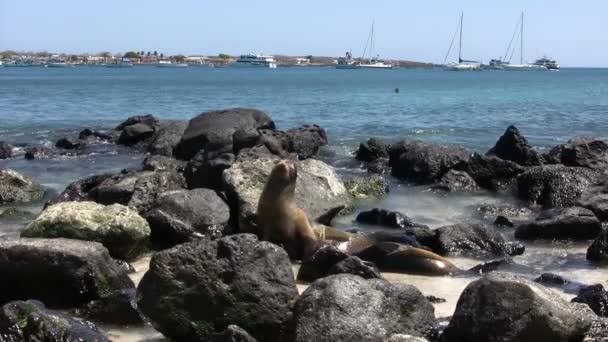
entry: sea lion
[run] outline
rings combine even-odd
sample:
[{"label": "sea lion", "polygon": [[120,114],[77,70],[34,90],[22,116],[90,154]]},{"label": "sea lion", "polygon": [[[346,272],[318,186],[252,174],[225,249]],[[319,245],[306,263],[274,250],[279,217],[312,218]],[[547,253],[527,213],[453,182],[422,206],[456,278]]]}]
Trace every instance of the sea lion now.
[{"label": "sea lion", "polygon": [[296,206],[295,199],[295,191],[297,176],[297,168],[294,162],[289,160],[281,160],[276,162],[260,197],[257,212],[258,235],[261,240],[273,242],[283,246],[291,259],[305,259],[311,256],[319,246],[318,238],[305,212]]}]

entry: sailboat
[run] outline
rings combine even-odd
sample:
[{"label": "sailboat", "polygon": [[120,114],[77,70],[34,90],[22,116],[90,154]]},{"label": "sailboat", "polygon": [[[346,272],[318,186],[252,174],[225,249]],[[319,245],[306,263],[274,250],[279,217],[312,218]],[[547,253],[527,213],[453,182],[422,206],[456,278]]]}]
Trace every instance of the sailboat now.
[{"label": "sailboat", "polygon": [[[374,41],[375,37],[374,36],[374,22],[372,22],[370,33],[364,49],[363,55],[359,64],[360,69],[361,68],[388,69],[392,69],[393,68],[392,64],[387,64],[380,60],[378,55],[375,56],[373,55],[375,42]],[[369,50],[369,55],[369,57],[366,61],[366,54]],[[368,51],[368,47],[369,45],[369,49]]]},{"label": "sailboat", "polygon": [[512,71],[544,71],[548,70],[546,66],[542,64],[528,63],[523,63],[524,55],[524,14],[522,11],[521,18],[519,23],[520,33],[519,37],[520,39],[520,64],[514,64],[506,63],[502,65],[502,69]]},{"label": "sailboat", "polygon": [[457,33],[459,32],[459,48],[458,63],[450,63],[445,66],[445,70],[452,71],[476,71],[481,70],[481,64],[476,61],[471,61],[462,59],[462,48],[463,26],[463,18],[465,14],[461,13],[460,22],[454,35],[447,53],[444,59],[444,66],[451,51]]}]

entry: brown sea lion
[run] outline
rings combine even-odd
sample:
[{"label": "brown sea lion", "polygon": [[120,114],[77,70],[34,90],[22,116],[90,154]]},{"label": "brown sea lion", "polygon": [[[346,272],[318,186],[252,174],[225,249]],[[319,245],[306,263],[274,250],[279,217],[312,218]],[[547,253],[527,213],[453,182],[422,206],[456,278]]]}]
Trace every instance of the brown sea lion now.
[{"label": "brown sea lion", "polygon": [[260,198],[257,211],[257,217],[258,235],[261,240],[273,242],[283,246],[291,259],[304,259],[310,257],[319,246],[317,236],[304,211],[296,206],[295,199],[295,191],[297,175],[297,168],[294,162],[287,160],[279,160],[274,166]]}]

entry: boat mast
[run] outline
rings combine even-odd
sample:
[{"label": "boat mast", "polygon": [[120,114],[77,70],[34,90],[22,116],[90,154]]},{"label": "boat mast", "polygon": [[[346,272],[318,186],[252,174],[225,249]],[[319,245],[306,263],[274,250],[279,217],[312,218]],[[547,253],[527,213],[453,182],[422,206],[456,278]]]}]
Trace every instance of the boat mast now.
[{"label": "boat mast", "polygon": [[459,63],[462,63],[461,53],[462,49],[462,43],[463,25],[463,12],[461,13],[460,28],[459,46]]},{"label": "boat mast", "polygon": [[523,36],[524,28],[524,14],[522,11],[521,16],[521,24],[520,43],[520,64],[523,65],[523,58],[524,52],[523,48],[524,44],[523,42],[524,40],[524,34]]}]

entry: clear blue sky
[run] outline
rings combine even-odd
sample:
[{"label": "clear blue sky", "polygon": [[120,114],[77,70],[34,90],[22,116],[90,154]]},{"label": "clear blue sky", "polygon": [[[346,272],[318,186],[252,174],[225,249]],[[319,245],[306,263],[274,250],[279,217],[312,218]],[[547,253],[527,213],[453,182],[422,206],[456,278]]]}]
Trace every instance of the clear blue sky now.
[{"label": "clear blue sky", "polygon": [[435,0],[423,1],[385,0],[370,1],[318,0],[293,1],[277,0],[251,1],[197,0],[149,1],[109,0],[96,1],[76,0],[0,0],[0,49],[73,52],[125,52],[131,50],[157,50],[166,54],[203,54],[260,52],[295,55],[339,55],[351,48],[355,56],[361,55],[373,18],[376,22],[376,50],[382,57],[435,62],[442,62],[462,10],[465,14],[463,55],[467,58],[486,61],[503,55],[521,11],[526,13],[525,58],[530,60],[546,54],[555,58],[564,66],[608,66],[608,0],[569,1],[563,0],[544,1],[534,0],[495,1],[483,0],[439,1]]}]

